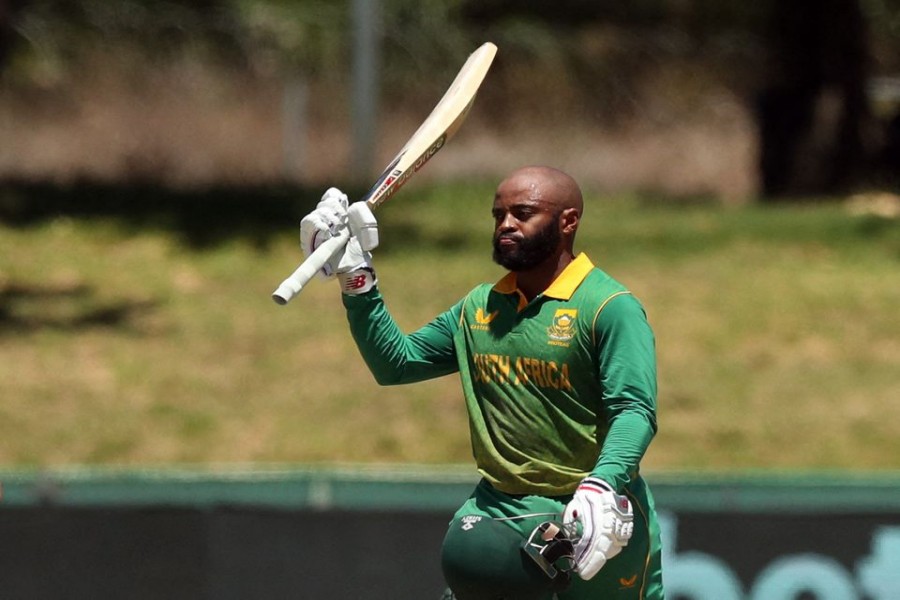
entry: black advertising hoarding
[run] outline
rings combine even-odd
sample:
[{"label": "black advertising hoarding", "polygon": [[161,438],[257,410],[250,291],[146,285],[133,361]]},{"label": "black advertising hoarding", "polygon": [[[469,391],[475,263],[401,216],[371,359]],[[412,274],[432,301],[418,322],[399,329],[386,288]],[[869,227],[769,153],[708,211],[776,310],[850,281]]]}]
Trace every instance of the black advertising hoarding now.
[{"label": "black advertising hoarding", "polygon": [[[340,469],[265,469],[239,472],[125,471],[85,471],[46,473],[0,473],[6,495],[0,505],[0,597],[11,600],[19,598],[97,598],[101,597],[222,599],[247,597],[418,600],[438,599],[443,589],[439,563],[440,544],[450,516],[477,481],[469,469],[355,467]],[[900,600],[900,478],[896,475],[702,475],[647,475],[655,494],[663,532],[666,600]]]}]

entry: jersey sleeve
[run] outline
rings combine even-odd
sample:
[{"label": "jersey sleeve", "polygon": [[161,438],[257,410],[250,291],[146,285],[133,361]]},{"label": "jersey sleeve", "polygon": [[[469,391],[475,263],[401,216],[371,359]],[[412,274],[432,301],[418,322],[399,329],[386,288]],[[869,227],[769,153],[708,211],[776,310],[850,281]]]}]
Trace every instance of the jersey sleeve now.
[{"label": "jersey sleeve", "polygon": [[382,385],[392,385],[416,382],[441,376],[457,371],[458,367],[454,350],[453,334],[458,327],[462,303],[455,305],[415,332],[405,335],[388,311],[381,293],[375,288],[368,293],[354,296],[343,294],[342,299],[346,310],[352,336],[364,360],[378,383]]},{"label": "jersey sleeve", "polygon": [[637,472],[639,464],[657,430],[656,407],[657,380],[654,336],[644,310],[638,300],[630,294],[623,294],[612,299],[600,312],[594,328],[599,372],[602,388],[602,405],[608,428],[597,463],[592,474],[621,490]]}]

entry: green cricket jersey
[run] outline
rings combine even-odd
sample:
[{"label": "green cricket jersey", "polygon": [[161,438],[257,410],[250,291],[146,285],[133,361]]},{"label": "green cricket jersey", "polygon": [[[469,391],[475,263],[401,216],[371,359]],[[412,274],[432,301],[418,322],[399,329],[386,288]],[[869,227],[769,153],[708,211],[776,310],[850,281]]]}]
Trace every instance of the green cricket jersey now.
[{"label": "green cricket jersey", "polygon": [[455,305],[412,334],[405,335],[390,316],[377,289],[360,296],[343,295],[353,337],[377,381],[384,385],[414,382],[459,371],[468,410],[473,451],[478,470],[496,489],[511,494],[565,495],[573,493],[580,480],[591,473],[621,490],[637,475],[639,463],[656,430],[656,370],[654,337],[641,304],[619,283],[593,265],[585,254],[580,254],[546,291],[528,303],[517,289],[514,272],[492,285],[479,285]]}]

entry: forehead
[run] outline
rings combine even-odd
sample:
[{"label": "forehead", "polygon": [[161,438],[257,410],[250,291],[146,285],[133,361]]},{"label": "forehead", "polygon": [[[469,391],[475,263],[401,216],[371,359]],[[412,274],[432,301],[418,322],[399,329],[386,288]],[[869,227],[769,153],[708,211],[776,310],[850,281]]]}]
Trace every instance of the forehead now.
[{"label": "forehead", "polygon": [[511,178],[504,181],[498,186],[494,198],[494,208],[507,208],[518,205],[525,205],[539,207],[549,207],[552,203],[548,197],[543,185],[534,178],[521,176]]}]

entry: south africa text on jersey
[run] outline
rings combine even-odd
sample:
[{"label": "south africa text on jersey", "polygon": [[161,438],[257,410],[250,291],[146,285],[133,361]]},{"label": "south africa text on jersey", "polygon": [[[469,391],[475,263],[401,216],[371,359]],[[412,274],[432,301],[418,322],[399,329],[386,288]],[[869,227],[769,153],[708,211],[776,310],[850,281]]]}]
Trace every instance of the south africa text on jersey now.
[{"label": "south africa text on jersey", "polygon": [[514,385],[529,383],[542,387],[568,390],[572,389],[569,377],[569,364],[526,357],[512,357],[507,355],[474,353],[473,358],[476,379],[484,383],[508,383]]}]

